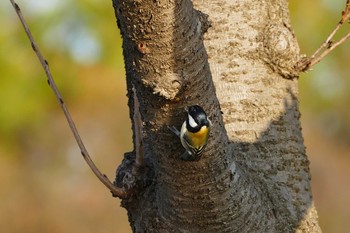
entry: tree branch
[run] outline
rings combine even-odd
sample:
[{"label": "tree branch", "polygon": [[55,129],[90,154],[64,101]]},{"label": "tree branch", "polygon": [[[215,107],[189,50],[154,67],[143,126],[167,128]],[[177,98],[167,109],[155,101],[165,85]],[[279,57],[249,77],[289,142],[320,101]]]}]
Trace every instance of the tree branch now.
[{"label": "tree branch", "polygon": [[111,192],[115,196],[122,198],[128,197],[128,193],[117,187],[111,182],[105,174],[101,173],[92,160],[79,134],[74,122],[62,97],[54,81],[51,73],[49,67],[48,61],[44,58],[35,42],[30,30],[26,23],[22,14],[19,6],[14,0],[10,0],[10,1],[14,8],[18,16],[29,39],[31,43],[32,48],[36,54],[44,70],[47,77],[48,83],[55,95],[65,116],[68,123],[76,141],[81,151],[83,157],[93,172],[97,177]]},{"label": "tree branch", "polygon": [[140,113],[139,108],[139,102],[136,94],[136,90],[134,86],[132,88],[133,93],[134,109],[134,111],[133,118],[135,130],[135,151],[136,155],[135,159],[135,163],[133,167],[133,175],[136,176],[139,174],[140,170],[144,165],[144,158],[143,153],[144,153],[143,149],[142,132],[142,122]]},{"label": "tree branch", "polygon": [[305,72],[306,71],[310,70],[313,66],[319,62],[328,54],[334,49],[343,43],[348,39],[350,38],[350,32],[336,42],[331,41],[335,35],[343,24],[348,20],[349,20],[350,14],[350,0],[347,0],[346,4],[345,9],[346,10],[342,11],[342,16],[340,20],[333,31],[330,34],[321,46],[317,49],[315,53],[308,58],[304,59],[298,63],[298,70]]}]

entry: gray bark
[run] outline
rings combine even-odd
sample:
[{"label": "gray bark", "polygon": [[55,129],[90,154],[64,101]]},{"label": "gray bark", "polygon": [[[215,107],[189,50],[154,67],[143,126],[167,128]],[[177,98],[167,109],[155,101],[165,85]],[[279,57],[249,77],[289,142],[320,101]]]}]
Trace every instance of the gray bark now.
[{"label": "gray bark", "polygon": [[[313,205],[310,183],[309,162],[305,153],[299,118],[297,76],[294,66],[300,57],[298,45],[290,26],[287,4],[285,0],[261,1],[228,0],[208,1],[194,0],[195,10],[189,0],[167,1],[152,1],[112,0],[122,36],[131,120],[134,113],[132,86],[136,89],[143,126],[143,142],[146,167],[133,190],[133,195],[122,202],[127,211],[133,232],[321,232],[317,220],[317,214]],[[186,115],[184,107],[197,103],[205,109],[213,123],[208,145],[201,159],[195,162],[181,161],[180,156],[184,151],[178,138],[167,129],[167,125],[174,125],[179,128]],[[123,163],[118,171],[116,183],[121,187],[125,181],[136,154],[132,153],[127,153]]]}]

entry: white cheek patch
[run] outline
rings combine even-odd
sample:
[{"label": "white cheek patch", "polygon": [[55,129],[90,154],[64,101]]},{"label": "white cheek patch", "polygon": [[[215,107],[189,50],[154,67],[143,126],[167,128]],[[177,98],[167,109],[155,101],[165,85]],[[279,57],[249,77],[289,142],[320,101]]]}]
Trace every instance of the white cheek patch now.
[{"label": "white cheek patch", "polygon": [[208,117],[207,118],[208,123],[209,121],[209,126],[212,126],[212,123]]},{"label": "white cheek patch", "polygon": [[198,126],[198,125],[195,121],[190,114],[188,114],[189,124],[192,128],[194,128]]}]

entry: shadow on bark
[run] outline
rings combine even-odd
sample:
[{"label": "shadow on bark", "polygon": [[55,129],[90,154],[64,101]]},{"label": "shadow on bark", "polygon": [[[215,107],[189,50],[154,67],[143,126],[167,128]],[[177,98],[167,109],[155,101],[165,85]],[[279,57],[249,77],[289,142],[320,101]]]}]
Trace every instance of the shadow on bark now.
[{"label": "shadow on bark", "polygon": [[318,232],[314,229],[319,229],[317,219],[317,215],[310,219],[310,212],[314,212],[311,189],[310,179],[309,162],[305,152],[300,122],[300,113],[298,108],[299,104],[297,97],[289,90],[290,96],[290,100],[284,100],[285,111],[278,119],[271,121],[265,131],[259,135],[257,141],[253,143],[239,142],[231,141],[234,159],[244,172],[250,179],[259,185],[263,191],[262,195],[266,195],[269,200],[276,222],[275,229],[271,232],[297,232],[298,229],[302,232]]},{"label": "shadow on bark", "polygon": [[[226,134],[225,130],[221,128],[212,131],[208,147],[200,162],[183,162],[179,158],[183,151],[178,139],[167,130],[166,125],[162,123],[161,129],[151,136],[144,137],[148,151],[146,172],[142,177],[135,194],[131,199],[123,200],[122,204],[128,211],[129,219],[134,232],[194,232],[199,230],[203,232],[211,232],[215,230],[221,232],[296,232],[305,220],[310,222],[305,224],[318,228],[317,219],[307,217],[311,208],[313,208],[310,183],[309,162],[305,154],[299,118],[298,101],[296,96],[290,91],[290,100],[284,100],[285,111],[278,119],[271,121],[265,131],[259,135],[257,141],[253,143],[230,141],[228,146],[215,135]],[[169,119],[170,125],[180,126],[186,115],[181,106],[169,112],[169,116],[177,116]],[[134,163],[134,154],[127,153],[122,165]],[[214,124],[220,125],[222,116],[208,113]],[[154,143],[162,153],[153,153]]]}]

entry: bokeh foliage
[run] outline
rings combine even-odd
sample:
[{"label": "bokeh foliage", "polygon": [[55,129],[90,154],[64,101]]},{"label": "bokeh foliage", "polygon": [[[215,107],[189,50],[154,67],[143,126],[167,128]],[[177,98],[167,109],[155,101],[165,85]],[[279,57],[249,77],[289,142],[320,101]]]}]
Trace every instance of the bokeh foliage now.
[{"label": "bokeh foliage", "polygon": [[[1,69],[0,88],[0,207],[0,230],[4,232],[130,232],[125,211],[119,207],[119,203],[91,173],[81,156],[57,102],[47,84],[46,78],[14,11],[9,1],[0,1],[0,8],[0,49],[0,65]],[[54,0],[42,1],[34,0],[16,1],[20,6],[39,47],[50,65],[53,76],[69,108],[92,157],[99,167],[112,179],[116,168],[122,158],[124,152],[132,150],[131,139],[131,129],[127,105],[124,69],[121,52],[121,39],[116,25],[112,3],[83,0],[76,1]]]}]

